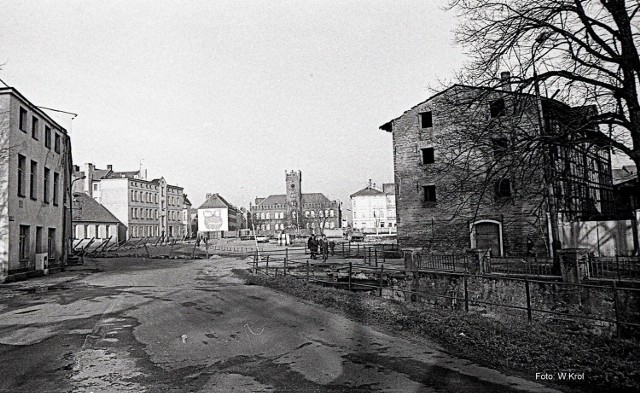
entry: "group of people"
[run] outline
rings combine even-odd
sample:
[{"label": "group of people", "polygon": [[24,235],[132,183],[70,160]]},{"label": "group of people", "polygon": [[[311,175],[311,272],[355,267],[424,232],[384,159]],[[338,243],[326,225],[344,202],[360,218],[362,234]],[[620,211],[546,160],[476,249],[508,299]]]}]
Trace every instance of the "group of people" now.
[{"label": "group of people", "polygon": [[311,259],[317,259],[318,251],[320,251],[323,261],[327,260],[329,253],[329,249],[330,247],[333,255],[333,242],[328,242],[326,235],[322,235],[321,239],[317,239],[315,234],[312,234],[307,241],[307,245],[309,249],[311,255]]}]

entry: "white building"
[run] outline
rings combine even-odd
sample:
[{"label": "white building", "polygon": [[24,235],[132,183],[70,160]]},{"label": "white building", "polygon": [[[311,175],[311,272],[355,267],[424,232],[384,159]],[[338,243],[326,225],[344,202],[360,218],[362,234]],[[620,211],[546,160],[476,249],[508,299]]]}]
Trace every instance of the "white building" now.
[{"label": "white building", "polygon": [[0,88],[0,282],[4,282],[9,275],[47,269],[46,264],[51,268],[62,265],[66,258],[68,243],[64,240],[69,236],[70,224],[66,208],[71,167],[71,154],[70,141],[65,129],[52,120],[48,115],[31,103],[14,88]]},{"label": "white building", "polygon": [[369,184],[363,189],[351,195],[352,213],[352,227],[368,233],[396,233],[397,229],[396,216],[395,189],[394,183],[389,183],[383,184],[383,189],[379,190],[369,179]]},{"label": "white building", "polygon": [[116,216],[127,228],[127,238],[158,237],[182,238],[186,235],[183,223],[183,188],[167,184],[164,178],[148,180],[142,171],[114,172],[109,164],[106,170],[96,169],[93,164],[87,163],[81,172],[79,167],[75,167],[74,178],[84,180],[74,185],[74,191],[86,193]]}]

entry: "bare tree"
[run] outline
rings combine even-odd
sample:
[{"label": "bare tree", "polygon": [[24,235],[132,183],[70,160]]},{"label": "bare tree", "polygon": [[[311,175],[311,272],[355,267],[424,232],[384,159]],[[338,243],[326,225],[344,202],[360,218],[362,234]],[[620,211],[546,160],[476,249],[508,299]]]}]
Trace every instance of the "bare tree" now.
[{"label": "bare tree", "polygon": [[[612,0],[452,0],[449,7],[460,14],[462,22],[456,33],[457,41],[466,48],[471,60],[458,76],[460,81],[469,85],[499,88],[516,92],[523,106],[516,103],[506,109],[518,113],[518,106],[524,109],[519,115],[526,115],[526,106],[536,108],[539,132],[524,132],[514,120],[522,117],[510,116],[509,154],[500,154],[499,160],[487,161],[476,184],[486,191],[506,176],[523,179],[540,179],[540,187],[524,187],[530,192],[544,194],[545,210],[553,212],[564,210],[572,218],[594,218],[612,203],[608,197],[597,199],[584,194],[578,203],[572,196],[576,191],[570,163],[575,155],[594,158],[594,167],[581,169],[581,180],[601,188],[600,192],[609,193],[611,186],[601,174],[609,168],[596,167],[607,160],[598,160],[597,156],[607,155],[604,149],[613,149],[624,153],[640,168],[640,105],[638,91],[640,84],[640,58],[638,54],[640,39],[640,4],[636,1]],[[483,131],[477,127],[467,128],[466,137],[476,141],[481,139]],[[470,108],[486,99],[488,95],[477,95],[461,103]],[[559,188],[551,181],[558,175],[564,179]],[[507,70],[513,78],[497,78],[498,73]],[[495,129],[490,137],[482,139],[496,145]],[[634,238],[637,253],[637,223],[633,222]],[[552,165],[562,155],[566,164]],[[474,165],[474,160],[461,161],[460,165]],[[475,170],[460,181],[468,183]],[[565,109],[555,102],[568,104]],[[488,151],[497,146],[483,146]],[[461,151],[457,153],[461,158],[466,153]],[[555,113],[549,118],[544,117],[550,112]],[[542,167],[544,176],[537,175]],[[554,244],[559,237],[554,233]],[[640,194],[640,184],[635,186]]]}]

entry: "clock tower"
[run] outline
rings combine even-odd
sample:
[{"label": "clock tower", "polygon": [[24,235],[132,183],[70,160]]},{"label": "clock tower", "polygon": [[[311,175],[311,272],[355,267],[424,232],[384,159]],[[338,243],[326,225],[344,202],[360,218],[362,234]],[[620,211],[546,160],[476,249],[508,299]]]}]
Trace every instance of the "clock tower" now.
[{"label": "clock tower", "polygon": [[286,178],[286,212],[288,223],[288,227],[299,228],[303,218],[299,216],[302,211],[302,202],[301,179],[301,171],[294,172],[296,171],[286,172],[285,170]]}]

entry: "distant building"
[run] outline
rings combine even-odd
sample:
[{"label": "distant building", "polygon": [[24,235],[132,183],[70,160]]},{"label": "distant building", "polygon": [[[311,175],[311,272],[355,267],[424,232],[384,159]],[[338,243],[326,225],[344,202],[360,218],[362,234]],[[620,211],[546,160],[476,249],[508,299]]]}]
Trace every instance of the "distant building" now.
[{"label": "distant building", "polygon": [[100,203],[116,216],[127,228],[127,237],[137,238],[145,237],[181,238],[186,235],[183,223],[183,188],[168,184],[164,178],[147,180],[146,175],[140,171],[115,172],[109,164],[105,170],[95,168],[93,164],[84,164],[83,170],[76,166],[74,170],[74,177],[83,181],[78,180],[74,186],[74,191],[85,193]]},{"label": "distant building", "polygon": [[255,204],[250,207],[253,229],[260,234],[274,235],[281,232],[302,234],[315,233],[320,233],[325,229],[340,228],[342,222],[340,202],[331,200],[321,193],[302,193],[302,184],[301,171],[285,172],[286,194],[272,195],[265,198],[256,198]]},{"label": "distant building", "polygon": [[396,218],[395,185],[392,183],[383,184],[382,190],[376,188],[370,179],[367,187],[351,195],[352,213],[352,224],[354,229],[359,229],[364,232],[369,233],[395,233],[397,228]]},{"label": "distant building", "polygon": [[67,131],[15,89],[8,87],[0,89],[0,173],[2,177],[0,194],[0,283],[5,281],[10,274],[22,273],[49,268],[60,267],[66,259],[71,228],[68,213],[69,192],[71,173],[71,146]]},{"label": "distant building", "polygon": [[126,228],[123,223],[119,220],[107,209],[85,193],[74,193],[73,197],[72,214],[74,239],[78,245],[77,240],[93,240],[99,244],[108,240],[109,244],[116,244],[126,239]]},{"label": "distant building", "polygon": [[223,198],[223,197],[216,193],[214,194],[207,194],[205,202],[198,208],[198,236],[210,238],[233,237],[237,236],[240,228],[241,219],[241,215],[238,209]]},{"label": "distant building", "polygon": [[196,227],[194,231],[194,226],[192,221],[191,214],[193,210],[192,205],[188,198],[186,194],[183,194],[183,209],[181,215],[182,225],[184,229],[184,235],[188,238],[193,238],[197,231]]}]

